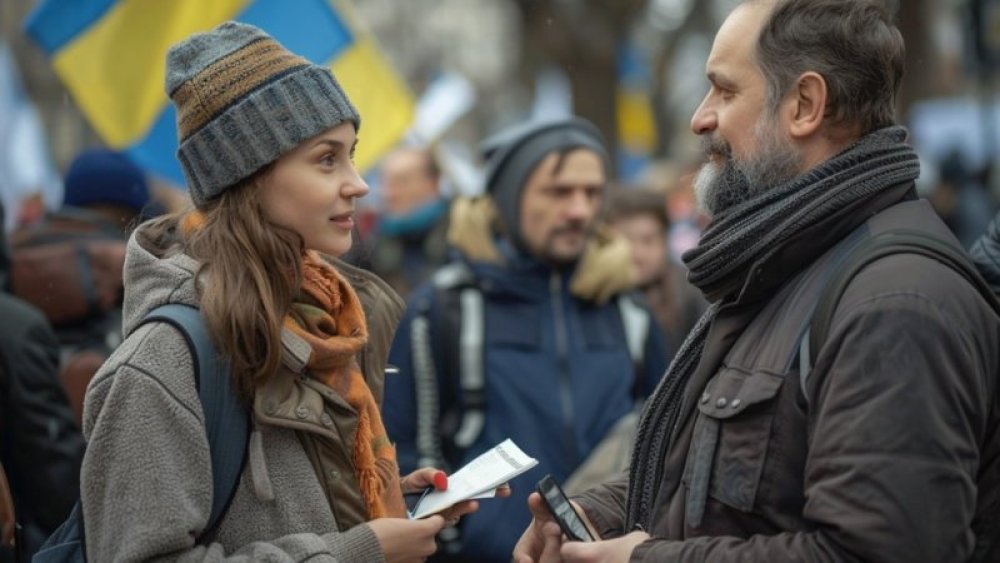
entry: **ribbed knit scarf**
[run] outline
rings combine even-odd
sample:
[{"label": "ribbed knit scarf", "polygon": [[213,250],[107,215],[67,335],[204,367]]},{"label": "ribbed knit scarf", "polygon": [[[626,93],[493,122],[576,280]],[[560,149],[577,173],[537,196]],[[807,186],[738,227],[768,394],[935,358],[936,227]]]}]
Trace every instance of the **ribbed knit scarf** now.
[{"label": "ribbed knit scarf", "polygon": [[870,134],[836,156],[800,177],[722,212],[704,232],[698,246],[682,257],[690,271],[689,280],[700,289],[712,303],[682,344],[658,387],[647,403],[640,420],[631,462],[625,516],[625,532],[631,531],[638,523],[651,530],[652,505],[664,476],[665,461],[670,452],[685,393],[700,393],[702,389],[685,389],[700,360],[710,327],[722,303],[733,300],[743,284],[749,267],[772,256],[792,237],[811,225],[863,200],[867,200],[917,178],[919,171],[918,159],[912,148],[905,144],[906,130],[900,127],[890,127]]},{"label": "ribbed knit scarf", "polygon": [[364,312],[358,297],[347,281],[329,264],[310,251],[304,259],[301,291],[285,321],[285,326],[310,344],[312,351],[307,367],[311,376],[332,388],[358,413],[357,433],[354,441],[353,464],[369,519],[384,517],[404,517],[405,511],[399,480],[395,451],[387,436],[377,405],[357,363],[356,356],[367,341],[368,335]]}]

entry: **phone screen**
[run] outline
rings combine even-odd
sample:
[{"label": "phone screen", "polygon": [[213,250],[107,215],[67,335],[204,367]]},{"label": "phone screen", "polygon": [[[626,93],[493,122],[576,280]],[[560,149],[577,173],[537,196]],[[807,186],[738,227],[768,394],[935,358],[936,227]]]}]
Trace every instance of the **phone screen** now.
[{"label": "phone screen", "polygon": [[560,526],[564,534],[571,540],[588,542],[595,541],[582,519],[571,504],[558,484],[549,474],[539,481],[536,488],[553,516]]}]

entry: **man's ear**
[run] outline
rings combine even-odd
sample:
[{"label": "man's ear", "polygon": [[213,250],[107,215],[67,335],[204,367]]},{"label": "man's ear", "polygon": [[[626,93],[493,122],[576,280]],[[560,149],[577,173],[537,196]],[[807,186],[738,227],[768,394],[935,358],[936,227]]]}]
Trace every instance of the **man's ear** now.
[{"label": "man's ear", "polygon": [[787,100],[789,107],[788,113],[790,120],[788,129],[790,135],[794,138],[802,139],[811,136],[820,129],[825,118],[828,94],[826,80],[816,72],[810,71],[800,75]]}]

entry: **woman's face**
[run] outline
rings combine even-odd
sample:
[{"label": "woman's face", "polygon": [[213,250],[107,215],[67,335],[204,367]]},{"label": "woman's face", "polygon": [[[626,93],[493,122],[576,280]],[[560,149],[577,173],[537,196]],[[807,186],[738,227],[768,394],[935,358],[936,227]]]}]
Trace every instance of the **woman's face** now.
[{"label": "woman's face", "polygon": [[369,188],[357,171],[353,162],[354,148],[357,142],[354,123],[345,122],[303,142],[277,160],[269,173],[263,178],[260,197],[265,216],[269,221],[298,233],[303,239],[305,248],[340,257],[351,249],[355,199],[368,193]]}]

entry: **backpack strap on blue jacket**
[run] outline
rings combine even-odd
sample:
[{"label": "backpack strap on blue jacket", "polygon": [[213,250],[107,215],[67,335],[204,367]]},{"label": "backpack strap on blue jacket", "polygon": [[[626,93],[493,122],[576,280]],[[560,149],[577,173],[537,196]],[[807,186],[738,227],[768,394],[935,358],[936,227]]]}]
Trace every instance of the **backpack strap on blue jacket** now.
[{"label": "backpack strap on blue jacket", "polygon": [[249,412],[240,401],[232,385],[229,362],[218,355],[200,311],[194,307],[178,304],[167,304],[154,309],[143,319],[142,323],[165,322],[177,328],[185,338],[192,353],[195,367],[195,377],[205,418],[206,431],[210,450],[213,480],[213,494],[211,514],[207,525],[198,542],[211,538],[236,492],[245,462],[249,436]]}]

